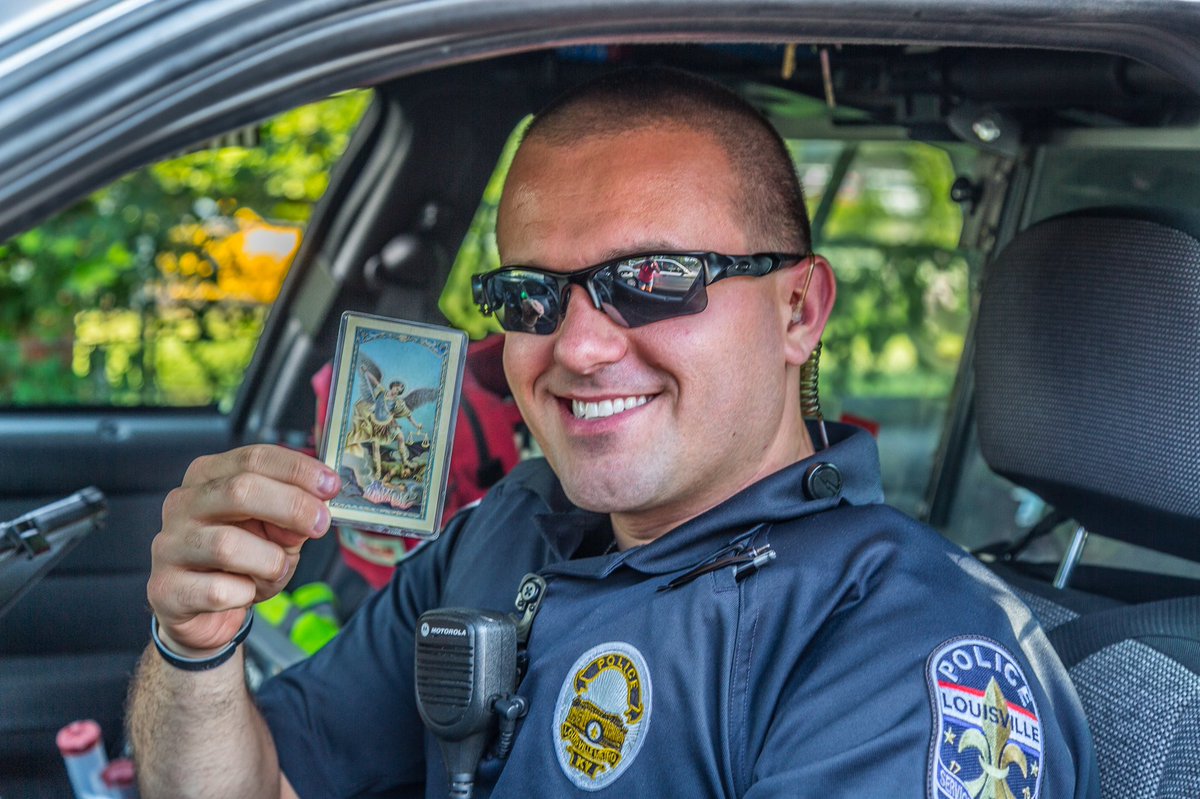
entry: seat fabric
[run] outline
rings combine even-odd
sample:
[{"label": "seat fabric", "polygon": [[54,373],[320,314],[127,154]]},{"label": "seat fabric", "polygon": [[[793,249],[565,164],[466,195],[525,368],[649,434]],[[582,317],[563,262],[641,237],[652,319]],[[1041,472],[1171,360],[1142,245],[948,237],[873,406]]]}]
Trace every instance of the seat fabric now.
[{"label": "seat fabric", "polygon": [[[1200,219],[1146,209],[1095,209],[1044,220],[1017,235],[989,268],[981,301],[975,362],[977,422],[982,454],[992,469],[1029,490],[1092,531],[1200,561],[1200,285]],[[1200,601],[1195,597],[1124,607],[1114,601],[1056,589],[999,569],[1047,630],[1074,682],[1093,734],[1103,799],[1199,799],[1200,787]],[[1096,264],[1109,265],[1101,279]]]}]

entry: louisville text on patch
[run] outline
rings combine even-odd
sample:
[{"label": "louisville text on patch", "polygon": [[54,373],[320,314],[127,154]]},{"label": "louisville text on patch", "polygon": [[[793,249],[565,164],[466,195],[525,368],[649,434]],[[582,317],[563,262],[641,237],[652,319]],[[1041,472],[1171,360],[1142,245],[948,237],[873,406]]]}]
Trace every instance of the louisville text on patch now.
[{"label": "louisville text on patch", "polygon": [[1035,698],[1022,667],[1009,651],[995,641],[979,637],[961,637],[943,643],[930,655],[926,674],[933,708],[934,722],[930,753],[928,799],[1035,799],[1039,796],[1043,766],[1044,740]]}]

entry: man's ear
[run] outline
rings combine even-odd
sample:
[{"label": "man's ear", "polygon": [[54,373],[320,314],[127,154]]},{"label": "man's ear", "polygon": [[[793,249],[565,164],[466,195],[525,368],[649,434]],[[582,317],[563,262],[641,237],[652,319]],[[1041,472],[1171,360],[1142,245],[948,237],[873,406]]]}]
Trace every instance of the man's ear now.
[{"label": "man's ear", "polygon": [[789,315],[785,348],[788,364],[799,365],[805,362],[820,339],[834,304],[836,293],[836,285],[831,266],[823,256],[813,254],[789,271],[787,283]]}]

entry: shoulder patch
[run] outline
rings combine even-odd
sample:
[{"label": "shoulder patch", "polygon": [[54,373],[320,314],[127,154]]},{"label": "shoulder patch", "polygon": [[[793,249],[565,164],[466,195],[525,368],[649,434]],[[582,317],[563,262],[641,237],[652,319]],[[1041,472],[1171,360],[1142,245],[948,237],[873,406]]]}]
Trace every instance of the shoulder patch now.
[{"label": "shoulder patch", "polygon": [[551,731],[559,764],[567,778],[580,789],[594,791],[607,787],[629,768],[641,748],[651,719],[651,684],[649,671],[641,652],[626,642],[609,642],[592,648],[577,660],[567,674],[558,698]]},{"label": "shoulder patch", "polygon": [[986,638],[969,636],[950,639],[936,648],[927,661],[926,674],[933,714],[933,733],[930,748],[927,788],[927,799],[1038,799],[1042,782],[1044,745],[1040,717],[1032,690],[1018,661],[1001,644]]}]

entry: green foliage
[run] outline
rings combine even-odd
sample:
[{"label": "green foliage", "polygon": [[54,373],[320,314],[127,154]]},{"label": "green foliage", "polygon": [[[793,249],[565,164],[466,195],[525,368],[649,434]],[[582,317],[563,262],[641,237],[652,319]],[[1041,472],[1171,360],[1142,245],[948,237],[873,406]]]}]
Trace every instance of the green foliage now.
[{"label": "green foliage", "polygon": [[948,196],[955,173],[945,152],[927,145],[907,143],[862,143],[817,247],[830,260],[838,279],[839,298],[823,339],[822,384],[828,396],[910,396],[941,397],[949,393],[961,354],[969,316],[968,261],[956,248],[962,225],[961,210]]},{"label": "green foliage", "polygon": [[[370,92],[351,92],[277,116],[260,125],[258,146],[206,149],[131,173],[39,226],[0,245],[0,405],[230,405],[298,241],[298,231],[325,190],[329,173],[370,100]],[[266,236],[273,246],[263,253],[254,248]]]}]

